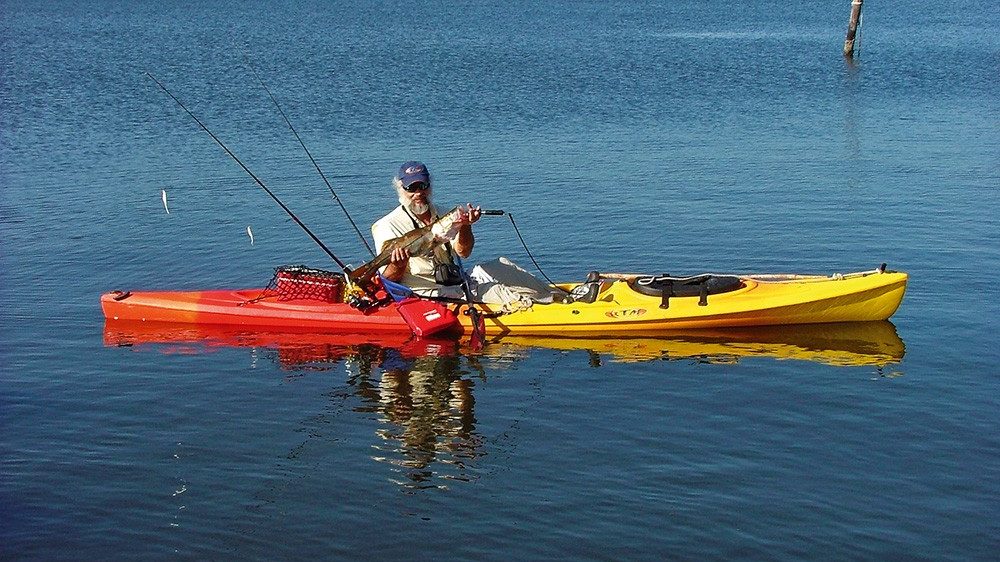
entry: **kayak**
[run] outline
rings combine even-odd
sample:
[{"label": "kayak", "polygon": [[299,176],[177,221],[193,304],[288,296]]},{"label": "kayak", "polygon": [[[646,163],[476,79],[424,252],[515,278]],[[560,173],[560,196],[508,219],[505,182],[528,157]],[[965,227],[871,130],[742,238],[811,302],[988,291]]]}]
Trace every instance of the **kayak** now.
[{"label": "kayak", "polygon": [[274,350],[272,356],[280,368],[295,369],[353,358],[378,356],[377,350],[393,350],[404,359],[466,355],[495,359],[498,365],[505,365],[527,356],[532,349],[587,352],[594,367],[605,361],[629,363],[664,360],[687,360],[705,363],[734,363],[746,358],[765,358],[806,361],[836,366],[885,366],[901,362],[906,347],[890,321],[692,330],[653,337],[628,337],[494,336],[482,350],[473,350],[457,335],[418,338],[406,333],[329,333],[249,330],[234,326],[225,326],[106,320],[104,330],[104,346],[127,347],[139,350],[155,346],[166,354],[208,352],[221,348],[260,348]]},{"label": "kayak", "polygon": [[[512,309],[494,305],[476,304],[485,319],[486,335],[606,336],[656,334],[678,330],[887,320],[897,309],[902,301],[908,278],[906,273],[886,270],[884,266],[872,271],[829,275],[770,274],[764,275],[702,275],[680,278],[663,275],[593,274],[589,282],[558,285],[570,295],[550,304],[536,303]],[[266,288],[194,291],[109,292],[100,297],[104,315],[109,321],[160,322],[266,329],[286,329],[331,332],[411,333],[411,329],[392,302],[363,310],[346,303],[335,290],[324,296],[271,294]],[[453,302],[445,305],[458,316],[458,332],[468,332],[472,325],[465,304]]]}]

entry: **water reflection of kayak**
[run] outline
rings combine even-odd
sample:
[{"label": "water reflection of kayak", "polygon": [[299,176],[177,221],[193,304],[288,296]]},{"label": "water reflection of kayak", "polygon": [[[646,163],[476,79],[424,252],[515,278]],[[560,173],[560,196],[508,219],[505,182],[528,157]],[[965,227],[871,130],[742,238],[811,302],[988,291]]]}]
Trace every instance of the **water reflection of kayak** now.
[{"label": "water reflection of kayak", "polygon": [[892,322],[885,321],[702,330],[666,333],[628,338],[606,338],[506,336],[493,338],[483,351],[476,352],[466,349],[456,336],[417,338],[401,333],[373,334],[290,332],[265,332],[222,326],[116,321],[105,322],[104,341],[107,346],[134,346],[146,344],[172,344],[166,351],[197,352],[224,347],[262,347],[276,350],[281,364],[288,367],[315,362],[331,362],[355,356],[361,351],[380,348],[397,350],[401,356],[410,358],[472,354],[503,358],[525,354],[533,348],[592,352],[597,362],[602,355],[613,361],[628,362],[664,359],[687,359],[716,362],[733,362],[741,358],[760,357],[803,360],[842,366],[882,366],[901,361],[906,349]]},{"label": "water reflection of kayak", "polygon": [[506,344],[565,350],[582,350],[609,355],[614,361],[627,362],[663,359],[692,359],[711,362],[733,362],[746,357],[763,357],[804,360],[833,365],[850,366],[874,365],[881,366],[901,361],[906,347],[890,321],[863,322],[701,330],[650,337],[593,339],[538,337],[507,337],[500,340]]}]

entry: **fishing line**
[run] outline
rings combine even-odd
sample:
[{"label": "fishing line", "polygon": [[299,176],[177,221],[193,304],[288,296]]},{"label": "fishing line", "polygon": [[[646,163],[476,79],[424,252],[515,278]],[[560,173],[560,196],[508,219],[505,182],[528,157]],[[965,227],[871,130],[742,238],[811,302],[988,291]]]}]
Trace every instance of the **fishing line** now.
[{"label": "fishing line", "polygon": [[311,153],[306,146],[282,108],[278,101],[267,86],[246,54],[244,54],[244,60],[272,101],[290,129],[330,191],[334,199],[338,204],[364,244],[366,248],[373,257],[376,255],[339,197],[335,192],[332,186]]},{"label": "fishing line", "polygon": [[552,287],[557,287],[555,283],[546,275],[528,248],[515,222],[513,215],[508,212],[507,215],[522,245],[532,262],[545,279],[546,279]]},{"label": "fishing line", "polygon": [[193,118],[196,122],[232,159],[238,163],[245,172],[251,176],[254,180],[312,239],[329,256],[339,265],[344,272],[350,274],[351,268],[344,263],[297,217],[245,164],[213,133],[202,122],[197,116],[193,113],[157,79],[150,72],[144,73],[151,79],[185,111],[189,116]]}]

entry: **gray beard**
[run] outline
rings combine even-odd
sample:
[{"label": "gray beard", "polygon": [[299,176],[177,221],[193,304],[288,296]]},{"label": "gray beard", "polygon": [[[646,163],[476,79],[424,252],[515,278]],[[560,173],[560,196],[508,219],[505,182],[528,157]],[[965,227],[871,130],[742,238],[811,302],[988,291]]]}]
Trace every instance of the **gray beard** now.
[{"label": "gray beard", "polygon": [[404,196],[400,195],[399,200],[400,204],[406,209],[415,215],[421,215],[428,212],[430,209],[430,205],[426,203],[416,203],[404,198]]}]

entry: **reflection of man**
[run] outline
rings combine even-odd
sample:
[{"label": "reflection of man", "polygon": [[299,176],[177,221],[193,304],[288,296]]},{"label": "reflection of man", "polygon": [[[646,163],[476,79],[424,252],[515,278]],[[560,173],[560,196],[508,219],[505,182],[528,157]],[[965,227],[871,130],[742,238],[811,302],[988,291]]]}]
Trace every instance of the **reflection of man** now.
[{"label": "reflection of man", "polygon": [[[384,370],[379,385],[379,402],[386,421],[394,426],[378,432],[385,439],[399,442],[400,447],[391,449],[405,457],[394,462],[415,471],[406,474],[410,479],[419,482],[426,481],[436,473],[447,472],[446,466],[456,467],[461,472],[451,477],[467,478],[462,459],[470,460],[476,457],[482,441],[475,432],[474,399],[472,394],[473,382],[460,376],[460,356],[436,357],[430,355],[409,360],[402,357],[397,349],[387,349],[382,365]],[[423,470],[437,462],[442,464],[431,472]]]},{"label": "reflection of man", "polygon": [[[458,262],[457,257],[465,258],[471,255],[475,241],[471,226],[481,218],[481,208],[468,204],[464,209],[460,207],[459,230],[453,244],[443,244],[434,248],[429,255],[415,257],[402,248],[393,251],[390,262],[382,269],[382,275],[392,281],[399,282],[426,296],[464,297],[460,274],[456,267],[453,275],[442,275]],[[376,247],[380,253],[386,243],[411,231],[431,224],[439,218],[438,210],[431,201],[432,191],[431,175],[424,164],[412,160],[403,164],[392,180],[400,205],[375,223],[371,228]],[[503,305],[528,302],[552,302],[552,291],[550,287],[505,258],[500,258],[476,266],[471,273],[471,287],[474,297],[484,302]]]},{"label": "reflection of man", "polygon": [[[452,266],[456,264],[455,255],[465,258],[471,255],[475,241],[471,226],[481,217],[481,209],[469,204],[458,221],[459,229],[454,244],[445,244],[435,247],[429,256],[411,256],[405,248],[395,250],[388,265],[383,269],[382,274],[389,279],[426,293],[459,297],[462,293],[460,288],[449,289],[435,281],[435,269],[441,266]],[[371,228],[376,247],[380,253],[387,242],[412,230],[429,225],[439,218],[438,210],[431,202],[432,188],[431,177],[426,166],[419,162],[411,161],[403,164],[393,180],[400,206],[376,222]]]}]

